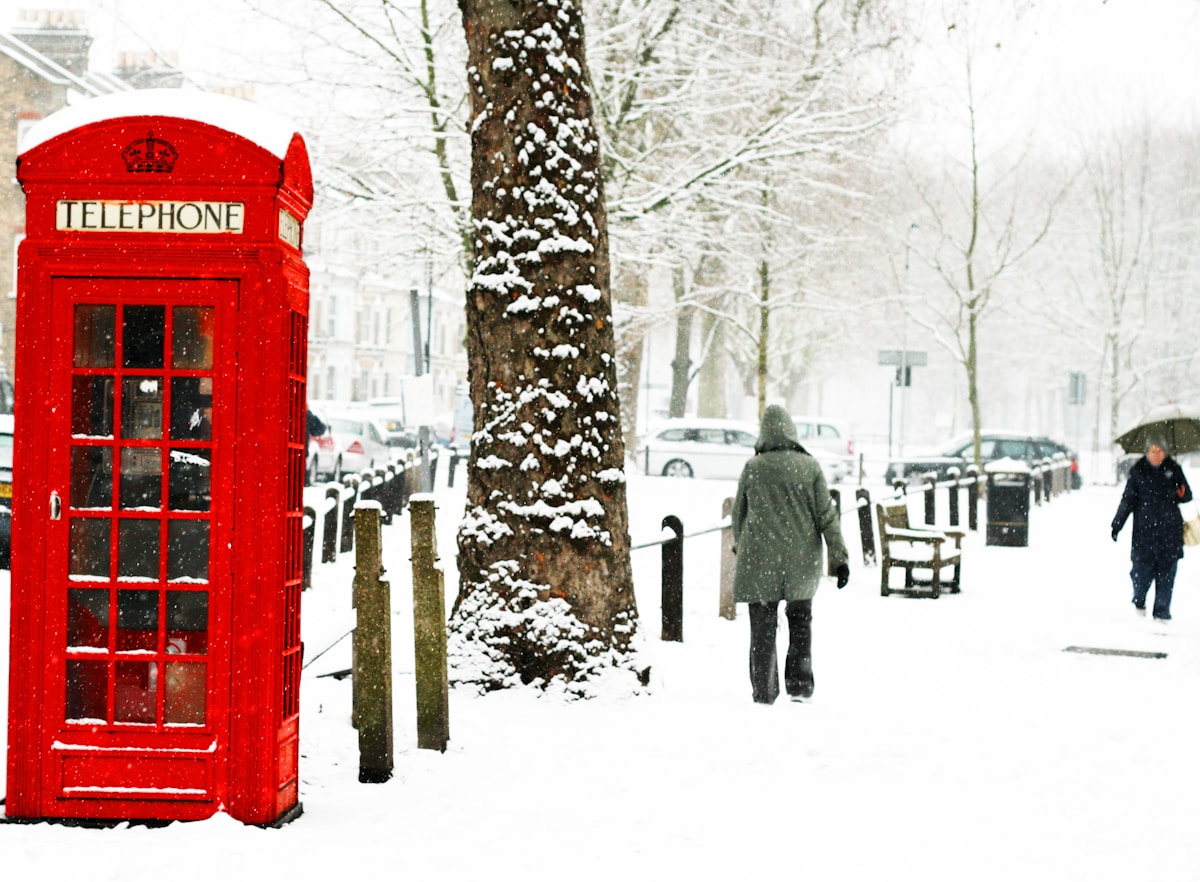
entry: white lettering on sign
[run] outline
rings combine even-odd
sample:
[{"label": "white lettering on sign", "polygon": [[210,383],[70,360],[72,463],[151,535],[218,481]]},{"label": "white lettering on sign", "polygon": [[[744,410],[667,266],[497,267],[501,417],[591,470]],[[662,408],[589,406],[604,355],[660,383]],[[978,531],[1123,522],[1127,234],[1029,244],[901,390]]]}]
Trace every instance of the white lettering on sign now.
[{"label": "white lettering on sign", "polygon": [[285,209],[281,208],[279,212],[278,235],[280,239],[298,250],[300,249],[300,235],[301,229],[299,221]]},{"label": "white lettering on sign", "polygon": [[56,229],[62,231],[157,233],[243,233],[244,203],[236,202],[113,201],[100,200],[58,200],[56,207]]}]

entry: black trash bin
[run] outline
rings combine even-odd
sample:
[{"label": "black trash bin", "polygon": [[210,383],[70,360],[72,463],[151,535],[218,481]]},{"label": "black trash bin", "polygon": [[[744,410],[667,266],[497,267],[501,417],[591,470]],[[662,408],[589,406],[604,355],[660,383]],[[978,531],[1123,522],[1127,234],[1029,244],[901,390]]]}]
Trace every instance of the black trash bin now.
[{"label": "black trash bin", "polygon": [[1012,472],[994,471],[987,474],[987,505],[986,545],[1027,546],[1032,476],[1030,472]]}]

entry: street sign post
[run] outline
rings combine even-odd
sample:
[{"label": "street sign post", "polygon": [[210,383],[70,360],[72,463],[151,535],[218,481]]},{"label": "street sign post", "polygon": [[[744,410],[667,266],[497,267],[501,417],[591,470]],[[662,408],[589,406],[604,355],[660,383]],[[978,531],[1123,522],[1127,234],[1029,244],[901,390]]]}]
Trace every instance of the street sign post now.
[{"label": "street sign post", "polygon": [[[889,389],[889,433],[888,454],[890,459],[892,453],[893,415],[892,417],[894,390],[898,386],[903,388],[911,385],[912,374],[911,368],[915,366],[927,366],[927,352],[917,350],[895,349],[879,350],[878,363],[884,366],[896,366],[895,380]],[[903,407],[901,407],[901,420],[903,413]]]}]

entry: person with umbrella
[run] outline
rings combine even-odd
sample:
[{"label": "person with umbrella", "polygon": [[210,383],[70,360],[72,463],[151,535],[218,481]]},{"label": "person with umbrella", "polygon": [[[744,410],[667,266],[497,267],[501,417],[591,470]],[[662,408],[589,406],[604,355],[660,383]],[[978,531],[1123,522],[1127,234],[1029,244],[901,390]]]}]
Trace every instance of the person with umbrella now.
[{"label": "person with umbrella", "polygon": [[1182,519],[1178,505],[1193,500],[1192,492],[1181,467],[1169,454],[1168,442],[1161,435],[1149,435],[1145,443],[1145,455],[1132,466],[1116,513],[1111,524],[1112,538],[1115,543],[1128,517],[1133,516],[1133,532],[1131,546],[1133,604],[1137,613],[1144,616],[1147,598],[1151,582],[1155,587],[1153,617],[1160,622],[1171,621],[1170,604],[1178,560],[1183,556]]}]

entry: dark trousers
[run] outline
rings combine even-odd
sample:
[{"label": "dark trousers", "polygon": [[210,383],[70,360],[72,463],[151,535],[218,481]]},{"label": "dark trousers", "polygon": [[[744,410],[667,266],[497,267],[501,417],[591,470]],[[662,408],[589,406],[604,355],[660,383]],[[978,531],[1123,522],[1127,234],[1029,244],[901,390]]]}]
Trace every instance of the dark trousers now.
[{"label": "dark trousers", "polygon": [[[778,602],[748,604],[751,630],[750,661],[750,676],[754,702],[770,704],[775,701],[779,693],[776,641],[778,625]],[[789,629],[789,644],[784,667],[785,686],[789,695],[807,697],[813,693],[811,651],[812,600],[786,602],[786,613]]]},{"label": "dark trousers", "polygon": [[1155,584],[1155,592],[1152,616],[1162,619],[1170,619],[1170,606],[1178,560],[1174,557],[1134,561],[1130,572],[1133,589],[1133,604],[1144,609],[1151,582]]}]

